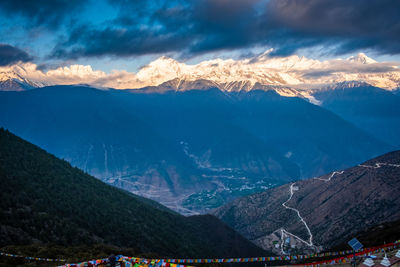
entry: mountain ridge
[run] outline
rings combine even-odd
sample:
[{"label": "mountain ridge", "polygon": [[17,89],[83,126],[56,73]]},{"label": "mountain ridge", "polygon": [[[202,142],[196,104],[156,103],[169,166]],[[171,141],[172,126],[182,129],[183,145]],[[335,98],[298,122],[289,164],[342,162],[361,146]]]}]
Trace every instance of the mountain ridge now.
[{"label": "mountain ridge", "polygon": [[367,84],[345,85],[347,84],[328,90],[316,91],[313,95],[320,104],[320,106],[331,111],[377,138],[398,148],[400,147],[400,141],[399,139],[400,133],[400,113],[397,108],[400,104],[400,97],[394,93]]},{"label": "mountain ridge", "polygon": [[48,85],[62,85],[87,83],[94,87],[105,88],[130,89],[159,86],[164,83],[175,79],[188,82],[207,80],[218,84],[220,89],[227,91],[250,90],[257,84],[265,86],[281,86],[295,88],[299,87],[306,88],[317,88],[323,85],[329,85],[346,81],[357,81],[366,82],[372,85],[390,90],[398,88],[400,84],[400,73],[396,62],[378,62],[361,53],[346,59],[333,59],[322,61],[295,55],[284,57],[276,57],[270,56],[270,51],[244,59],[217,59],[200,62],[196,64],[188,64],[163,56],[140,68],[137,73],[115,70],[108,74],[98,70],[93,70],[91,66],[76,65],[43,71],[33,63],[25,63],[0,68],[0,80],[5,80],[7,76],[19,77],[39,86]]},{"label": "mountain ridge", "polygon": [[[395,151],[367,161],[357,166],[311,179],[298,181],[245,197],[236,200],[214,211],[215,215],[258,245],[264,248],[272,249],[277,253],[283,254],[295,250],[311,251],[328,249],[351,239],[352,235],[379,224],[391,221],[399,220],[400,216],[398,203],[400,194],[400,151]],[[289,246],[282,242],[289,238]]]},{"label": "mountain ridge", "polygon": [[[0,129],[0,182],[3,192],[0,196],[0,245],[49,244],[49,243],[69,246],[103,244],[134,248],[137,253],[155,253],[159,256],[184,257],[230,256],[235,255],[259,256],[267,252],[258,248],[211,215],[191,217],[184,217],[150,200],[143,201],[141,197],[134,196],[130,193],[105,184],[100,181],[37,147],[23,140],[4,129]],[[221,245],[222,239],[226,243]]]},{"label": "mountain ridge", "polygon": [[[388,151],[391,147],[372,137],[331,112],[298,98],[283,97],[273,91],[232,92],[228,93],[216,89],[144,94],[115,90],[105,91],[83,86],[52,86],[21,92],[0,92],[0,124],[33,143],[38,145],[104,181],[161,202],[169,207],[184,213],[203,212],[235,197],[261,190],[295,179],[322,174],[335,169],[346,167],[372,156]],[[293,135],[292,129],[296,129],[297,134]]]}]

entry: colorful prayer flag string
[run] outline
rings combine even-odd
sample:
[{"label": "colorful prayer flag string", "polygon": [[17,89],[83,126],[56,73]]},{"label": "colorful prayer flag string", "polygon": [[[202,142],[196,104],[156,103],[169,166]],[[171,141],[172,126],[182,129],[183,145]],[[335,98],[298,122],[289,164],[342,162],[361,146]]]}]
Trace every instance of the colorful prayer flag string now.
[{"label": "colorful prayer flag string", "polygon": [[[315,266],[320,264],[333,262],[338,263],[347,263],[353,255],[353,250],[346,250],[345,251],[316,253],[305,255],[289,255],[269,257],[236,258],[214,259],[150,259],[134,257],[118,256],[118,260],[124,262],[126,267],[192,267],[182,264],[205,263],[221,263],[244,262],[259,262],[278,261],[301,260],[313,258],[329,257],[334,256],[343,256],[338,258],[317,262],[318,263],[299,264],[303,266]],[[377,251],[400,247],[400,239],[398,241],[380,246],[370,248],[366,248],[355,253],[358,256],[365,255],[370,253],[374,253]],[[103,259],[99,260],[95,260],[74,264],[67,264],[61,266],[68,267],[95,266],[102,264],[107,263],[108,259]]]}]

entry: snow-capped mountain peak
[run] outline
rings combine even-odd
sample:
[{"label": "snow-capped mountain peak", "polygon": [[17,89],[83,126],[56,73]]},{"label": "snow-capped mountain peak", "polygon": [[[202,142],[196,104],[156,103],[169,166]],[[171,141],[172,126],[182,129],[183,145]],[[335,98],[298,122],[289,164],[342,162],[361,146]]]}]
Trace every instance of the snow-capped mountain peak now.
[{"label": "snow-capped mountain peak", "polygon": [[9,67],[8,66],[4,67],[0,67],[0,90],[18,90],[16,91],[22,90],[29,89],[37,87],[41,87],[47,85],[46,81],[41,81],[36,79],[32,79],[30,76],[31,71],[34,64],[27,63],[23,65],[16,65]]},{"label": "snow-capped mountain peak", "polygon": [[376,61],[371,58],[367,56],[363,53],[359,53],[355,56],[352,56],[348,58],[348,61],[358,63],[364,64],[368,64],[377,63],[377,61]]},{"label": "snow-capped mountain peak", "polygon": [[[224,59],[220,58],[202,61],[196,64],[187,64],[168,57],[161,57],[140,68],[138,72],[134,73],[122,70],[115,70],[110,73],[106,73],[100,70],[93,70],[91,66],[75,65],[53,69],[46,72],[39,70],[35,64],[27,63],[6,67],[0,67],[0,82],[13,79],[17,81],[30,84],[35,87],[53,84],[87,84],[97,87],[109,87],[119,89],[134,89],[159,86],[168,81],[174,80],[179,81],[177,90],[190,89],[189,85],[194,85],[193,81],[208,81],[222,90],[227,91],[250,90],[257,89],[255,85],[266,86],[282,86],[288,88],[321,88],[327,85],[343,82],[352,81],[365,82],[374,86],[392,90],[400,87],[400,70],[396,63],[384,62],[378,62],[361,53],[346,59],[336,59],[321,61],[301,56],[293,55],[285,57],[274,57],[270,55],[271,49],[256,56],[243,59]],[[197,87],[203,87],[198,82]],[[293,94],[286,90],[286,94]]]},{"label": "snow-capped mountain peak", "polygon": [[339,82],[352,81],[356,81],[365,82],[375,86],[391,89],[399,87],[400,81],[400,73],[398,68],[387,63],[380,63],[370,58],[362,53],[356,55],[345,60],[341,59],[322,61],[315,60],[302,56],[293,55],[285,57],[270,57],[270,50],[251,58],[235,60],[231,59],[216,59],[204,61],[193,65],[182,63],[170,58],[162,57],[152,62],[141,69],[136,76],[143,86],[157,86],[167,81],[175,79],[188,81],[203,80],[211,81],[218,84],[221,89],[228,91],[237,91],[239,83],[246,85],[240,88],[244,90],[251,90],[255,84],[292,87],[297,87],[302,85],[315,86],[334,84]]}]

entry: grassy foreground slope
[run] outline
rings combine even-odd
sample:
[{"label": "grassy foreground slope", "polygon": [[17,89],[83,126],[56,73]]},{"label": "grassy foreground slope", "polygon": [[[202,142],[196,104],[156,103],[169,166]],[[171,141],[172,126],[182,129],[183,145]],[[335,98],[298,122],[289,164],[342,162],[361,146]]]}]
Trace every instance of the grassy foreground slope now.
[{"label": "grassy foreground slope", "polygon": [[187,257],[221,257],[258,256],[266,253],[211,215],[188,217],[181,216],[150,200],[144,200],[132,194],[105,184],[97,179],[72,166],[68,163],[23,140],[4,129],[0,129],[0,246],[36,244],[54,244],[66,246],[101,244],[133,248],[139,253],[155,253],[160,256]]}]

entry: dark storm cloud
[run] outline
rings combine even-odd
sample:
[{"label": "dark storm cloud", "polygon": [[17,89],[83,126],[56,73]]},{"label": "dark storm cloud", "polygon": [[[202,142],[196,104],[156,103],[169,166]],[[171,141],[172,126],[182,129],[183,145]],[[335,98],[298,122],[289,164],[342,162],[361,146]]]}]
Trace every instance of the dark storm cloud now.
[{"label": "dark storm cloud", "polygon": [[74,30],[71,34],[68,41],[57,45],[53,52],[52,56],[59,58],[78,58],[84,56],[100,56],[104,55],[119,56],[124,56],[150,54],[167,53],[173,51],[177,51],[185,47],[190,45],[190,40],[184,32],[171,34],[162,30],[156,31],[150,31],[138,29],[133,29],[127,30],[111,27],[100,30],[83,26]]},{"label": "dark storm cloud", "polygon": [[29,54],[24,51],[20,49],[7,44],[0,44],[0,66],[4,66],[12,64],[19,62],[25,62],[30,61],[33,59]]},{"label": "dark storm cloud", "polygon": [[334,53],[340,54],[363,49],[370,49],[383,54],[400,54],[400,1],[394,0],[275,0],[209,0],[143,1],[109,0],[112,6],[119,10],[117,18],[101,26],[91,25],[77,26],[71,30],[66,40],[57,44],[52,54],[53,57],[66,58],[100,56],[124,56],[176,52],[180,54],[193,55],[215,51],[252,47],[256,45],[275,47],[273,55],[280,56],[292,54],[299,49],[323,45],[330,47]]},{"label": "dark storm cloud", "polygon": [[20,15],[26,19],[28,27],[40,26],[44,26],[51,29],[54,29],[64,22],[66,18],[72,15],[84,4],[85,4],[86,0],[0,0],[0,11],[2,11],[5,16],[15,17],[15,15]]},{"label": "dark storm cloud", "polygon": [[[346,53],[361,49],[373,49],[380,53],[391,54],[400,54],[400,1],[394,0],[326,0],[322,1],[318,0],[271,0],[268,4],[268,14],[275,23],[280,26],[290,30],[289,38],[292,34],[301,34],[303,38],[309,38],[317,40],[322,43],[330,42],[337,43],[338,47],[336,53]],[[295,39],[301,39],[301,36]]]},{"label": "dark storm cloud", "polygon": [[53,52],[53,56],[61,58],[110,55],[118,56],[152,54],[172,52],[195,54],[223,49],[241,48],[257,41],[257,31],[261,27],[254,27],[259,18],[253,5],[259,1],[224,1],[220,0],[184,1],[137,1],[133,2],[117,0],[110,0],[114,6],[120,7],[119,16],[105,27],[98,28],[94,26],[84,25],[76,28],[71,32],[67,41],[59,43]]}]

